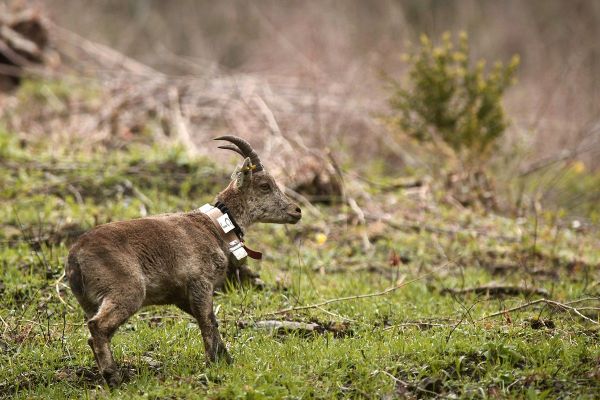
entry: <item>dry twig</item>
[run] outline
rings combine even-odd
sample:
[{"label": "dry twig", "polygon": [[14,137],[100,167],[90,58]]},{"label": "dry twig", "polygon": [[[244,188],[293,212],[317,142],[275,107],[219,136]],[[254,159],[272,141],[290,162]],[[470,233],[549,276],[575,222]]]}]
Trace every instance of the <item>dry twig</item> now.
[{"label": "dry twig", "polygon": [[490,314],[479,319],[478,322],[487,319],[507,314],[508,313],[528,308],[537,304],[544,303],[555,307],[562,310],[570,312],[574,314],[587,321],[597,325],[600,323],[588,317],[581,313],[579,309],[571,306],[568,304],[575,304],[584,300],[576,300],[572,302],[568,303],[562,303],[544,298],[528,302],[527,302],[518,306],[507,309],[494,313]]},{"label": "dry twig", "polygon": [[283,314],[290,312],[319,308],[330,304],[345,301],[376,297],[383,296],[396,291],[401,288],[408,285],[421,280],[431,275],[439,270],[448,266],[452,263],[452,261],[448,261],[432,271],[406,282],[401,282],[398,284],[382,291],[358,295],[329,299],[322,302],[308,305],[290,307],[267,313],[261,315],[261,317]]}]

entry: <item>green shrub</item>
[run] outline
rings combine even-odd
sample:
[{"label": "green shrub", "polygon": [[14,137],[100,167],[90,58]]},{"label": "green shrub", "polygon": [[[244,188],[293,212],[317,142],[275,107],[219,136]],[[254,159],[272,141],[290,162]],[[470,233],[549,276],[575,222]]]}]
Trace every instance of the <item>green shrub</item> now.
[{"label": "green shrub", "polygon": [[458,156],[462,162],[482,162],[488,159],[494,144],[503,135],[508,123],[502,107],[502,97],[506,89],[513,83],[520,57],[514,56],[508,65],[498,62],[487,72],[485,67],[486,63],[483,59],[475,65],[470,64],[470,55],[467,34],[461,33],[455,47],[450,33],[444,33],[441,46],[434,46],[428,36],[422,35],[419,48],[411,48],[405,59],[410,64],[409,79],[409,87],[405,88],[398,81],[392,80],[392,92],[389,103],[394,113],[388,118],[394,128],[423,143],[430,143],[439,148],[452,149],[449,153]]}]

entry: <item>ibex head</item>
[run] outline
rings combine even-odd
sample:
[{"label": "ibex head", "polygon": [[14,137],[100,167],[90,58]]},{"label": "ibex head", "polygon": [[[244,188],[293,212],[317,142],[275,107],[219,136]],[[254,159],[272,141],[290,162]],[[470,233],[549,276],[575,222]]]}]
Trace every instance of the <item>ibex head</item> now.
[{"label": "ibex head", "polygon": [[247,141],[235,136],[222,136],[214,139],[228,141],[234,145],[219,146],[219,148],[231,150],[241,155],[244,159],[243,165],[237,167],[232,176],[232,181],[228,187],[217,196],[217,200],[224,202],[231,210],[237,210],[236,218],[240,219],[244,225],[249,225],[255,222],[288,224],[296,224],[301,218],[301,208],[288,198],[280,189],[274,179],[264,168],[258,155]]}]

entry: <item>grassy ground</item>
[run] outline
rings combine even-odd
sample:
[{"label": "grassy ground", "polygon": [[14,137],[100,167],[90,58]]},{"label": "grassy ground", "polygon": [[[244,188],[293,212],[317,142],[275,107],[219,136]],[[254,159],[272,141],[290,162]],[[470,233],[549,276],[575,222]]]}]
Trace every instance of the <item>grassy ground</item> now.
[{"label": "grassy ground", "polygon": [[[114,352],[128,379],[119,389],[111,390],[104,386],[87,343],[88,334],[81,311],[61,278],[69,243],[81,232],[103,222],[200,207],[227,183],[228,173],[203,160],[188,160],[181,151],[142,147],[105,153],[50,149],[16,142],[10,134],[0,134],[0,295],[0,397],[31,398],[96,398],[100,397],[201,398],[398,398],[514,397],[518,398],[595,397],[600,391],[600,332],[594,321],[598,321],[600,241],[597,233],[558,225],[549,214],[533,219],[514,220],[458,208],[441,200],[440,195],[396,189],[385,182],[368,189],[372,201],[363,203],[368,216],[384,213],[389,221],[361,225],[351,210],[344,206],[323,206],[308,212],[301,224],[292,227],[258,226],[249,233],[249,245],[267,254],[261,264],[251,263],[268,285],[262,291],[250,287],[234,288],[216,296],[221,330],[235,362],[231,365],[205,366],[201,336],[193,320],[174,307],[147,308],[128,321],[113,339]],[[266,330],[252,322],[273,319],[318,323],[317,332]],[[492,284],[517,286],[520,293],[501,295],[492,291],[460,293],[456,290]],[[591,297],[595,299],[570,304],[579,311],[541,302],[485,319],[498,311],[544,298],[562,303]],[[370,293],[374,296],[336,301],[321,306],[275,314],[277,310]],[[526,289],[540,289],[538,294],[527,293]],[[399,288],[380,294],[386,288]]]}]

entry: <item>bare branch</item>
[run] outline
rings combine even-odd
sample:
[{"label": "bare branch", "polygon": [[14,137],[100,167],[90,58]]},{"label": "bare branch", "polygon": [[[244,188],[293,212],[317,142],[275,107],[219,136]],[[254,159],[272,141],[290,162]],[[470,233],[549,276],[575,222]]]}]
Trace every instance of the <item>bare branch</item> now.
[{"label": "bare branch", "polygon": [[376,297],[383,296],[396,291],[401,288],[413,283],[424,279],[441,269],[446,267],[453,263],[453,261],[449,261],[428,273],[406,282],[401,282],[398,284],[382,291],[364,294],[329,299],[322,302],[308,305],[291,307],[263,314],[259,317],[269,316],[310,309],[320,308],[326,305],[339,302],[353,300]]},{"label": "bare branch", "polygon": [[[512,308],[503,310],[495,313],[490,314],[479,319],[478,322],[487,319],[499,316],[504,315],[508,313],[528,308],[537,304],[543,303],[554,306],[562,310],[570,312],[575,314],[585,320],[594,324],[598,325],[600,323],[582,314],[579,309],[568,305],[570,303],[562,303],[544,298],[528,302]],[[578,303],[578,300],[574,301]],[[574,304],[572,301],[570,304]]]}]

